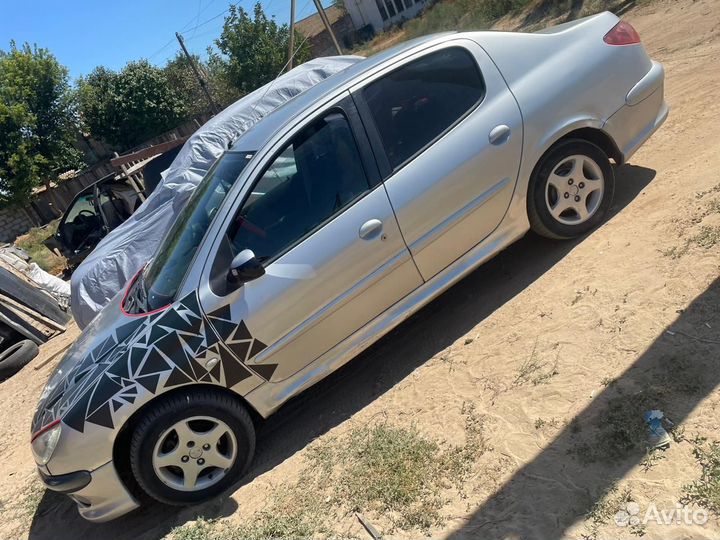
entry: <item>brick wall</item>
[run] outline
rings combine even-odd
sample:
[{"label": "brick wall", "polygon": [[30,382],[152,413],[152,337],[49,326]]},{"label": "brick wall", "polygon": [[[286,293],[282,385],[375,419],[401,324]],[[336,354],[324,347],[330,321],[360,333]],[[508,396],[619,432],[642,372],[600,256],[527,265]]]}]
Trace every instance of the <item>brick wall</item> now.
[{"label": "brick wall", "polygon": [[0,208],[0,242],[12,242],[16,237],[25,233],[35,225],[30,219],[26,212],[22,209],[13,207]]}]

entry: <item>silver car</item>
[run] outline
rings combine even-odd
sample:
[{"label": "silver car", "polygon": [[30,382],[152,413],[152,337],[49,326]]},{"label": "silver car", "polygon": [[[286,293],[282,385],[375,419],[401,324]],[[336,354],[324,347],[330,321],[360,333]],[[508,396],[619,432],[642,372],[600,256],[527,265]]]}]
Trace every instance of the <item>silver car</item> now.
[{"label": "silver car", "polygon": [[93,321],[63,359],[43,393],[32,427],[32,449],[46,487],[71,495],[85,518],[95,521],[111,520],[137,507],[142,493],[167,504],[192,504],[220,494],[238,480],[251,463],[255,446],[255,425],[293,397],[345,363],[456,282],[530,230],[559,240],[583,235],[602,222],[611,204],[615,182],[612,164],[622,165],[666,119],[662,66],[650,60],[633,27],[608,12],[532,34],[481,32],[443,34],[412,41],[360,62],[307,90],[261,120],[221,157],[197,189],[156,255]]}]

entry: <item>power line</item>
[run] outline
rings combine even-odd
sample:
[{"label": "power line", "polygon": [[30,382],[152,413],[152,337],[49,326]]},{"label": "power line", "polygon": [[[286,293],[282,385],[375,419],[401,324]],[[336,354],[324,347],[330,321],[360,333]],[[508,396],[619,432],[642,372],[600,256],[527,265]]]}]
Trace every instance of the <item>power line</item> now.
[{"label": "power line", "polygon": [[171,38],[168,42],[155,52],[146,58],[149,60],[155,57],[156,56],[165,49],[171,44],[175,41],[175,38]]}]

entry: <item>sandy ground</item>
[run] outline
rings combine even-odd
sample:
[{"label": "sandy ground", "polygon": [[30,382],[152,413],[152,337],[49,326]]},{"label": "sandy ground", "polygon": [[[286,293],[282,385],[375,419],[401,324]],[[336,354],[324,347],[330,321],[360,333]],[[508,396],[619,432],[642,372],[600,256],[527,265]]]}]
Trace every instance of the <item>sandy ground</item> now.
[{"label": "sandy ground", "polygon": [[[381,415],[399,425],[415,425],[424,434],[458,444],[464,439],[462,403],[473,402],[483,419],[484,433],[492,449],[484,458],[481,473],[468,486],[466,497],[448,502],[445,525],[432,530],[433,537],[548,538],[587,536],[590,522],[584,517],[616,478],[644,511],[651,503],[670,511],[682,497],[682,487],[701,475],[689,441],[674,442],[650,468],[643,467],[641,452],[617,459],[580,460],[576,453],[582,442],[603,449],[602,412],[620,397],[637,395],[658,382],[664,411],[691,437],[699,435],[717,440],[720,372],[720,245],[707,238],[709,227],[720,225],[720,164],[720,0],[660,1],[630,9],[624,16],[638,29],[648,50],[667,69],[666,98],[673,110],[665,126],[617,173],[618,185],[612,218],[587,238],[569,243],[549,242],[531,234],[470,276],[326,382],[272,418],[260,434],[257,458],[249,475],[230,497],[190,509],[144,508],[113,523],[101,526],[84,523],[66,498],[37,490],[28,442],[30,420],[40,391],[57,359],[37,367],[78,335],[76,327],[50,342],[30,365],[0,388],[0,495],[4,508],[0,537],[157,538],[200,516],[239,518],[263,507],[272,488],[296,474],[311,441],[337,437],[352,427]],[[713,514],[705,525],[649,523],[645,535],[651,538],[707,538],[720,536],[719,517]],[[595,531],[600,538],[631,535],[613,524],[612,518]],[[351,515],[340,527],[347,535],[368,537]],[[528,365],[537,365],[535,375],[522,376]]]}]

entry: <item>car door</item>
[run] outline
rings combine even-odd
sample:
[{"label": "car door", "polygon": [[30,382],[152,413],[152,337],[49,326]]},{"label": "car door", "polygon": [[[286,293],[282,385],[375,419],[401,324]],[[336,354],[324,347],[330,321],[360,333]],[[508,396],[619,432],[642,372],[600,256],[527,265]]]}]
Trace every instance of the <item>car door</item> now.
[{"label": "car door", "polygon": [[[422,280],[404,243],[387,195],[350,97],[344,99],[315,117],[270,150],[259,173],[235,210],[231,224],[222,235],[200,295],[201,305],[209,320],[247,367],[268,380],[279,381],[293,374],[333,347],[421,284]],[[265,275],[237,287],[227,287],[227,274],[231,259],[243,249],[251,249],[265,267]],[[228,320],[242,329],[231,336],[222,336]]]},{"label": "car door", "polygon": [[389,197],[408,247],[424,279],[429,279],[476,245],[497,227],[508,208],[517,178],[522,150],[522,120],[518,104],[494,64],[480,46],[467,39],[457,39],[405,59],[354,88],[353,94],[379,159]]}]

